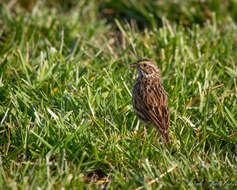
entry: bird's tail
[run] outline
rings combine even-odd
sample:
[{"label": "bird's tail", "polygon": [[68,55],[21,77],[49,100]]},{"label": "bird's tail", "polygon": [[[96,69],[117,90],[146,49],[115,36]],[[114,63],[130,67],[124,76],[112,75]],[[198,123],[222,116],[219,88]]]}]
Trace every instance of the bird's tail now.
[{"label": "bird's tail", "polygon": [[162,137],[165,144],[169,147],[170,146],[170,142],[169,137],[167,133],[162,133]]}]

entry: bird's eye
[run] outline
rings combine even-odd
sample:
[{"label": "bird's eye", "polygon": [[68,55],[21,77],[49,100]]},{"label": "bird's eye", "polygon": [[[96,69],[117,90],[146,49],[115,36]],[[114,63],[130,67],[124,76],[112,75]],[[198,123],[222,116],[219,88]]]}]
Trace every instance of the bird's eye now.
[{"label": "bird's eye", "polygon": [[144,67],[148,66],[146,65],[148,64],[144,64]]}]

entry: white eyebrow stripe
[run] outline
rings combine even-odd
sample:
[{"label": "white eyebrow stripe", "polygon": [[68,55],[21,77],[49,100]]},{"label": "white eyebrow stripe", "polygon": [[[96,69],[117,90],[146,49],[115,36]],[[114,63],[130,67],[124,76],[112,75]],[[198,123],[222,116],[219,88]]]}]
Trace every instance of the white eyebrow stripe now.
[{"label": "white eyebrow stripe", "polygon": [[154,68],[158,67],[156,66],[158,65],[153,64],[152,65],[150,61],[140,61],[139,64],[146,64]]}]

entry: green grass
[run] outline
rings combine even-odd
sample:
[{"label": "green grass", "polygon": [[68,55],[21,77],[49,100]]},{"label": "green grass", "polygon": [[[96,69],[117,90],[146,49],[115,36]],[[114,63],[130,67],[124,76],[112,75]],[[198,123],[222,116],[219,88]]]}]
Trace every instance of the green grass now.
[{"label": "green grass", "polygon": [[[72,9],[64,10],[58,5],[52,6],[38,1],[30,11],[23,6],[11,1],[0,4],[0,189],[95,189],[105,188],[115,189],[236,189],[237,183],[237,80],[237,24],[231,19],[235,12],[230,12],[230,16],[226,15],[224,19],[220,19],[221,15],[212,13],[210,19],[199,25],[194,23],[186,27],[168,16],[161,18],[162,28],[152,24],[150,29],[145,25],[141,31],[135,21],[114,20],[109,22],[100,14],[98,1],[84,1],[74,4]],[[145,128],[138,121],[133,111],[131,103],[131,90],[136,78],[136,72],[130,69],[129,63],[143,57],[148,57],[156,60],[162,72],[163,84],[168,94],[171,117],[171,125],[168,132],[172,139],[172,146],[168,149],[163,145],[160,137],[154,141],[155,129],[150,129],[144,137],[140,136]],[[165,10],[165,4],[160,7]],[[194,9],[200,9],[194,5]]]}]

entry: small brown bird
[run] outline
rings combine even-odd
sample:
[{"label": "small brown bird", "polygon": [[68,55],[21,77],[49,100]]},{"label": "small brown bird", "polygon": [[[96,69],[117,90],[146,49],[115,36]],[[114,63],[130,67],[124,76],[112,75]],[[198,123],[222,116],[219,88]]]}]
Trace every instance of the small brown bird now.
[{"label": "small brown bird", "polygon": [[138,72],[138,77],[133,88],[132,97],[132,101],[135,113],[140,120],[147,126],[150,125],[154,126],[157,130],[156,137],[159,131],[165,143],[169,143],[169,138],[166,132],[169,127],[170,122],[170,118],[168,104],[166,95],[163,87],[161,83],[161,75],[156,63],[149,59],[144,58],[140,60],[135,63],[131,64],[131,66],[137,68]]}]

